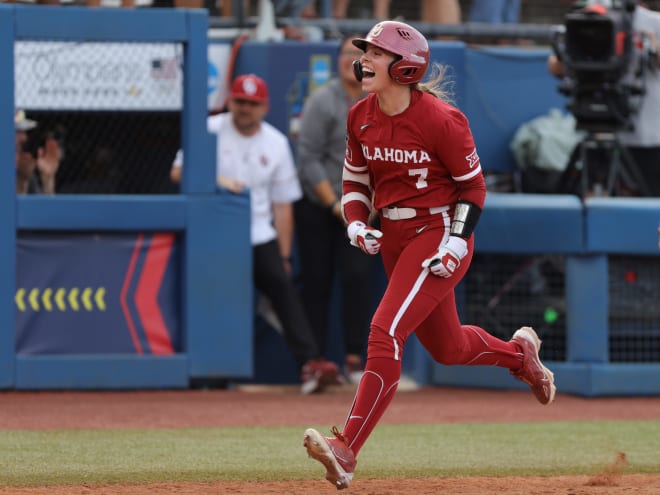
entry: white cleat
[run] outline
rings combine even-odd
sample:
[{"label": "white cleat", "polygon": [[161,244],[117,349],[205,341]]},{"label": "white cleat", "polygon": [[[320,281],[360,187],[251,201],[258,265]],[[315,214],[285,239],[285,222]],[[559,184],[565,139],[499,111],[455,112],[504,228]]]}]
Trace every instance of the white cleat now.
[{"label": "white cleat", "polygon": [[523,363],[520,369],[515,371],[511,370],[511,375],[528,384],[538,401],[542,404],[546,405],[552,403],[555,397],[556,391],[556,387],[554,383],[554,376],[552,372],[542,364],[538,354],[541,346],[541,341],[535,331],[530,327],[521,327],[514,334],[511,340],[517,343],[522,348],[523,356]]},{"label": "white cleat", "polygon": [[335,438],[330,438],[322,436],[317,430],[309,428],[305,431],[303,444],[307,451],[308,456],[320,462],[326,469],[326,479],[335,486],[339,490],[348,488],[352,480],[356,462],[354,454],[347,445],[344,436],[335,428],[332,429]]}]

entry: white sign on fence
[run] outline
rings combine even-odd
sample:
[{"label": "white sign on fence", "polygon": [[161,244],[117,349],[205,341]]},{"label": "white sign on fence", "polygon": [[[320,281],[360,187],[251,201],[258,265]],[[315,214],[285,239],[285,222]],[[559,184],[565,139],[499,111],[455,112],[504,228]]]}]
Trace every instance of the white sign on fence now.
[{"label": "white sign on fence", "polygon": [[[178,43],[97,43],[22,41],[15,44],[15,107],[31,110],[99,110],[180,111],[182,106],[182,82],[183,46]],[[226,89],[225,77],[230,51],[229,45],[209,45],[208,90],[207,96],[210,107]]]}]

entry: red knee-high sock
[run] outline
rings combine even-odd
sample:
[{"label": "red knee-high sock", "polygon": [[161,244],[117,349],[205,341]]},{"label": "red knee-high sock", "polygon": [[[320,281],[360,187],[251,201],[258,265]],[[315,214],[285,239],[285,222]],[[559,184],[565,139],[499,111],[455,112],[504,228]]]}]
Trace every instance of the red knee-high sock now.
[{"label": "red knee-high sock", "polygon": [[522,363],[522,355],[520,347],[516,343],[509,341],[504,341],[490,334],[483,329],[473,325],[463,325],[462,328],[466,335],[470,343],[469,347],[471,356],[464,364],[469,365],[491,365],[509,368],[515,370],[519,369]]},{"label": "red knee-high sock", "polygon": [[348,441],[350,447],[356,456],[390,403],[397,389],[401,373],[401,361],[388,358],[368,358],[364,373],[360,381],[352,407],[342,433]]}]

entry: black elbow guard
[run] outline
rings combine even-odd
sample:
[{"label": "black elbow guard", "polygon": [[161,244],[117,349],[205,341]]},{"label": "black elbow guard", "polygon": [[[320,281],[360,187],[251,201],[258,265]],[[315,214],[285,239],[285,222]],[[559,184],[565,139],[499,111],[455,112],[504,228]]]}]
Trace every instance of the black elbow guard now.
[{"label": "black elbow guard", "polygon": [[450,235],[452,235],[467,239],[471,236],[476,226],[481,213],[481,208],[475,204],[464,200],[459,200],[456,204],[454,212],[454,216],[450,230]]}]

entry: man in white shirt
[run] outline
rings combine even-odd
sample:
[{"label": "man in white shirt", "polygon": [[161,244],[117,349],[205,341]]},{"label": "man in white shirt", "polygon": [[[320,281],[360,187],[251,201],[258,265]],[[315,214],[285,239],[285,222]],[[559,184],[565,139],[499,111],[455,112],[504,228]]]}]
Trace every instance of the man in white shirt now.
[{"label": "man in white shirt", "polygon": [[[237,194],[249,188],[251,209],[251,241],[253,248],[253,274],[256,289],[269,299],[280,322],[288,345],[301,367],[302,393],[320,392],[326,385],[337,382],[338,369],[336,364],[321,358],[319,349],[314,338],[296,288],[291,279],[291,257],[294,227],[292,203],[300,198],[302,194],[288,141],[285,135],[263,119],[268,111],[268,88],[264,80],[252,74],[238,76],[232,83],[228,101],[228,112],[208,117],[207,124],[208,131],[217,135],[217,180],[219,185]],[[182,153],[178,153],[171,171],[171,179],[176,183],[180,183],[183,160]]]}]

